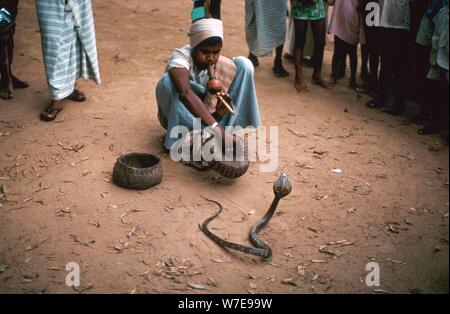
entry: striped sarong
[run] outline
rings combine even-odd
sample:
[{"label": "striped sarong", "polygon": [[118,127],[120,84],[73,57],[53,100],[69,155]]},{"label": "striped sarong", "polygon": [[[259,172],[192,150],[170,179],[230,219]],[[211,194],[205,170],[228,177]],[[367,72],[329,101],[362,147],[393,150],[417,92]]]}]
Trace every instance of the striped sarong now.
[{"label": "striped sarong", "polygon": [[246,14],[245,18],[246,28],[246,36],[248,45],[252,54],[258,56],[266,56],[271,54],[273,49],[283,44],[285,39],[286,29],[287,0],[245,0],[245,6]]},{"label": "striped sarong", "polygon": [[95,32],[91,0],[36,0],[36,10],[40,28],[45,69],[52,100],[59,100],[67,97],[73,92],[76,80],[82,77],[85,79],[93,79],[97,84],[101,83],[98,64]]}]

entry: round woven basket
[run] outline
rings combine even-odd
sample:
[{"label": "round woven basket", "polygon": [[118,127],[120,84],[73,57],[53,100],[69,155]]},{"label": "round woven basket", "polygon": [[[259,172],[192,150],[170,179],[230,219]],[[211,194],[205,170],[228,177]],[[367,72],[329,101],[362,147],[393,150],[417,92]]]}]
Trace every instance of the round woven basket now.
[{"label": "round woven basket", "polygon": [[113,182],[118,186],[129,189],[142,190],[150,188],[161,183],[163,178],[163,171],[160,159],[154,155],[139,153],[131,153],[133,154],[124,155],[119,158],[118,159],[114,167],[113,174]]}]

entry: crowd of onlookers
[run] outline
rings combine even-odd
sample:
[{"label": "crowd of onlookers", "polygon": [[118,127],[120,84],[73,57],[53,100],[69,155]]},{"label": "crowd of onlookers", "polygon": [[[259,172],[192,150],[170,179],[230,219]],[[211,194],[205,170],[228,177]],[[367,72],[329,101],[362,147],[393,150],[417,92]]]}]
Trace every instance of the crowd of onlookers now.
[{"label": "crowd of onlookers", "polygon": [[[257,57],[265,55],[252,47],[264,47],[266,56],[273,48],[277,51],[273,71],[278,78],[290,75],[279,62],[280,48],[285,44],[286,49],[285,58],[295,62],[295,86],[298,92],[309,92],[308,83],[304,76],[302,68],[305,64],[314,67],[312,82],[325,88],[330,88],[346,75],[347,63],[350,69],[349,87],[360,93],[367,93],[372,98],[366,105],[371,108],[378,109],[393,115],[399,115],[407,112],[406,99],[416,100],[420,108],[410,120],[421,125],[419,134],[441,133],[442,137],[448,142],[448,68],[448,0],[291,0],[288,17],[288,27],[285,31],[286,17],[279,9],[284,6],[288,7],[287,0],[246,0],[246,29],[250,50],[249,57],[255,66],[259,65]],[[329,80],[323,78],[322,71],[326,34],[333,35],[334,49]],[[280,42],[279,30],[287,32],[286,42]],[[358,62],[361,61],[359,80],[357,80]],[[277,27],[273,27],[273,21],[280,21]],[[261,41],[255,45],[255,38]]]}]

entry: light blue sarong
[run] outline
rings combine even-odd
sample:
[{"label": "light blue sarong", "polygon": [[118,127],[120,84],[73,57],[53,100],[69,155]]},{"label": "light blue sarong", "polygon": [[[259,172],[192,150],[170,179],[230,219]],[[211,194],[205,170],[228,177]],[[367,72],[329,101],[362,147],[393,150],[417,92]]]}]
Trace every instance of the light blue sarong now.
[{"label": "light blue sarong", "polygon": [[[254,68],[251,62],[245,57],[238,57],[233,59],[237,69],[236,75],[228,91],[233,101],[237,115],[226,114],[220,122],[221,126],[240,126],[244,128],[251,126],[258,128],[261,123],[259,108],[254,81]],[[180,126],[184,126],[191,130],[193,129],[193,122],[195,118],[185,105],[180,101],[178,92],[170,77],[169,73],[166,73],[159,82],[156,88],[156,95],[158,107],[158,117],[162,127],[168,130],[164,145],[166,149],[170,150],[173,144],[177,142],[178,138],[170,138],[170,131],[175,127]],[[197,95],[202,96],[206,95],[206,88],[198,83],[191,81],[191,86],[193,90]]]},{"label": "light blue sarong", "polygon": [[82,77],[85,79],[93,79],[97,84],[101,84],[98,64],[95,32],[91,0],[36,0],[36,12],[40,27],[44,62],[50,92],[52,100],[59,100],[67,97],[73,92],[76,80]]}]

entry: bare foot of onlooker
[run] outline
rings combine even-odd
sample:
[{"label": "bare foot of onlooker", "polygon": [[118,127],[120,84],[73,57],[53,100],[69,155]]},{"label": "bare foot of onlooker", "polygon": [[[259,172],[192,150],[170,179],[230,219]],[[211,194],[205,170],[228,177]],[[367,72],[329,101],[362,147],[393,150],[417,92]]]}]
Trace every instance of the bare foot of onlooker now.
[{"label": "bare foot of onlooker", "polygon": [[297,92],[308,92],[309,90],[309,88],[306,82],[302,72],[298,72],[300,73],[297,73],[295,81],[295,86],[297,90]]},{"label": "bare foot of onlooker", "polygon": [[1,87],[0,90],[0,99],[7,100],[13,99],[11,89],[10,91],[9,87]]}]

